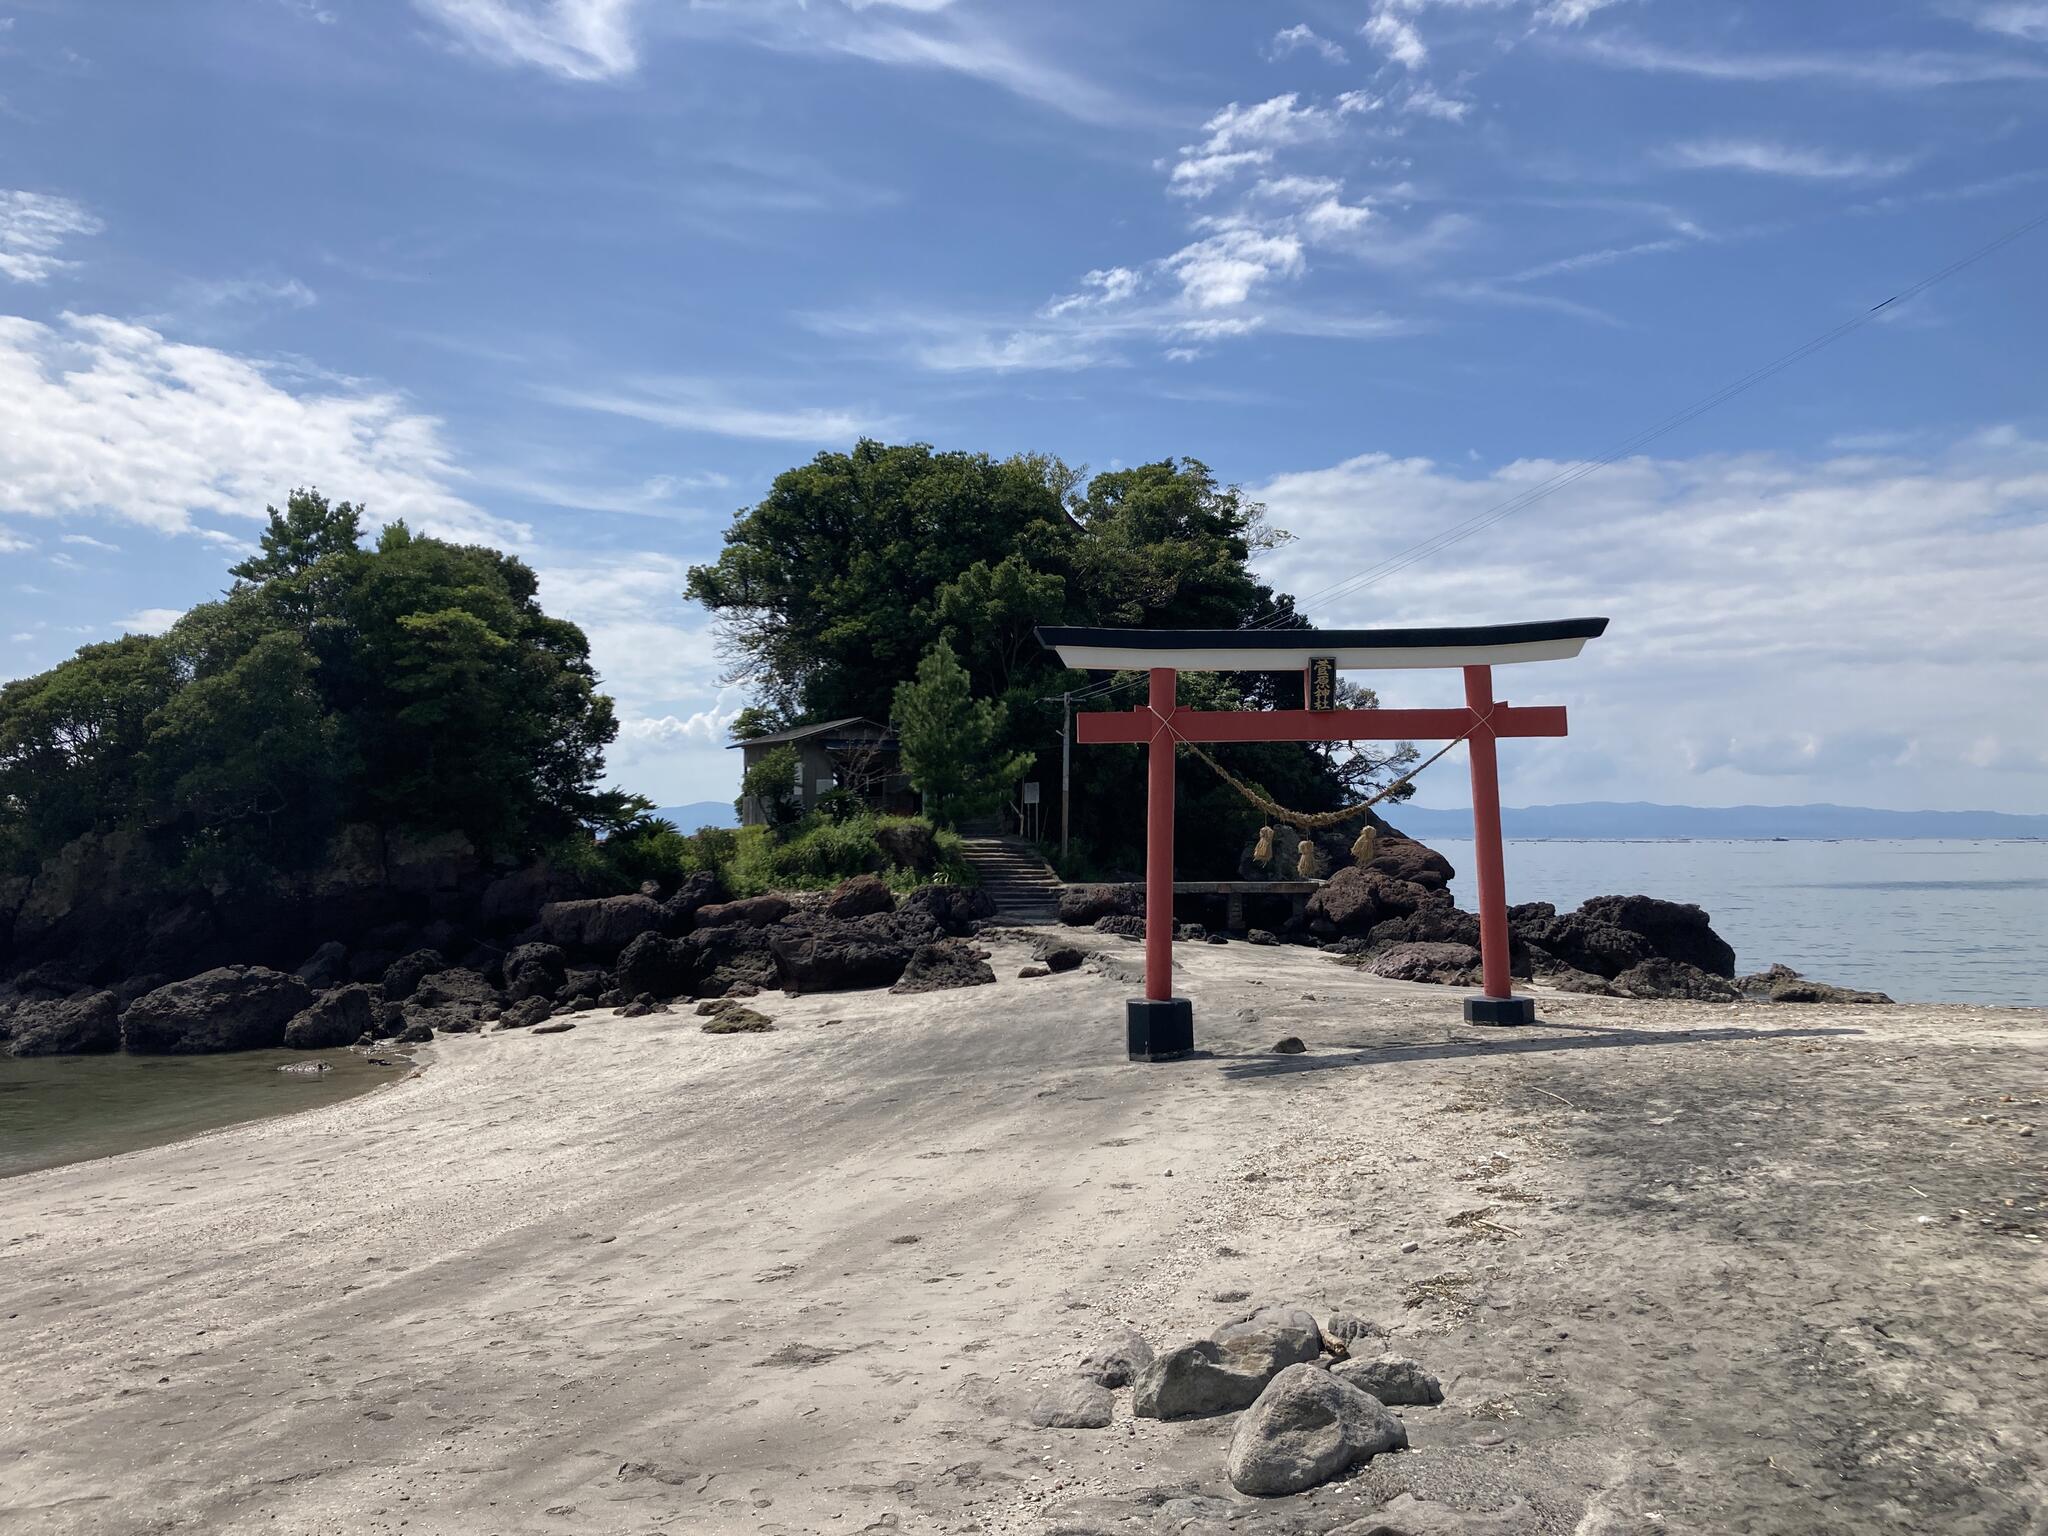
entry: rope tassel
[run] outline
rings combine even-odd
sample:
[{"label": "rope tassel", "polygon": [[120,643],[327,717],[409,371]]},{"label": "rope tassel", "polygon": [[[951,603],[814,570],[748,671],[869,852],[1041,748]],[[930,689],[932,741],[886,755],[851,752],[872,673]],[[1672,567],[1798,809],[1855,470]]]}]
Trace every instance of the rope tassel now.
[{"label": "rope tassel", "polygon": [[1274,828],[1270,826],[1262,826],[1259,831],[1256,845],[1253,856],[1255,862],[1262,866],[1270,866],[1274,856]]},{"label": "rope tassel", "polygon": [[1376,830],[1369,822],[1362,830],[1352,846],[1351,851],[1354,861],[1361,865],[1369,863],[1374,856],[1377,838]]},{"label": "rope tassel", "polygon": [[1311,840],[1303,839],[1298,843],[1297,860],[1297,873],[1304,878],[1313,878],[1315,873],[1316,859],[1314,844]]}]

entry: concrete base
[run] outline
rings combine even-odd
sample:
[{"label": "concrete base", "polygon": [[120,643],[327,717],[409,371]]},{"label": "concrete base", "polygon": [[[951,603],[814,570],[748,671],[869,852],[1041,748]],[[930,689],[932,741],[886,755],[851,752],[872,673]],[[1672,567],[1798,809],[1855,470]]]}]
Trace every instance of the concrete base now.
[{"label": "concrete base", "polygon": [[1525,997],[1496,998],[1482,996],[1466,998],[1463,1003],[1464,1022],[1475,1025],[1510,1027],[1534,1024],[1536,1016],[1536,1000]]},{"label": "concrete base", "polygon": [[1193,1049],[1191,1000],[1184,998],[1172,998],[1167,1000],[1133,999],[1127,1001],[1127,1042],[1129,1059],[1133,1061],[1166,1061],[1185,1055]]}]

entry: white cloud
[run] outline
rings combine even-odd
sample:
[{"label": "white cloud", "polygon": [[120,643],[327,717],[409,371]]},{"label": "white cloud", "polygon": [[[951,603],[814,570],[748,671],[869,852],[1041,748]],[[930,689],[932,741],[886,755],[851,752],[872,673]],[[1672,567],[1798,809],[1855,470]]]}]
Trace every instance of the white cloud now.
[{"label": "white cloud", "polygon": [[0,315],[0,397],[8,400],[8,430],[0,435],[0,508],[33,515],[104,514],[169,533],[196,533],[236,544],[237,536],[194,524],[196,513],[254,520],[295,486],[310,484],[367,504],[376,518],[405,518],[422,531],[515,544],[526,540],[524,527],[492,518],[452,489],[459,476],[436,419],[417,411],[400,395],[347,381],[326,383],[320,392],[289,387],[281,368],[214,348],[174,343],[147,327],[101,315],[67,315],[55,326]]},{"label": "white cloud", "polygon": [[1138,271],[1124,267],[1090,270],[1081,278],[1081,290],[1050,302],[1042,312],[1045,317],[1052,318],[1094,306],[1118,303],[1133,296],[1143,284],[1143,277]]},{"label": "white cloud", "polygon": [[1268,57],[1275,60],[1284,58],[1304,49],[1314,51],[1327,62],[1334,64],[1348,63],[1348,55],[1341,45],[1322,37],[1306,24],[1298,24],[1276,33],[1268,48]]},{"label": "white cloud", "polygon": [[842,408],[758,407],[736,403],[706,381],[683,378],[654,378],[635,381],[625,390],[550,388],[541,391],[542,397],[561,405],[629,418],[676,430],[740,439],[809,443],[848,442],[861,436],[886,433],[896,425],[891,417]]},{"label": "white cloud", "polygon": [[1344,104],[1357,93],[1347,93],[1335,110],[1314,105],[1300,106],[1298,93],[1288,92],[1248,106],[1231,101],[1203,124],[1207,137],[1198,144],[1184,146],[1169,178],[1169,192],[1202,198],[1233,177],[1239,169],[1270,162],[1275,149],[1332,134],[1339,118],[1352,108]]},{"label": "white cloud", "polygon": [[1421,69],[1428,61],[1428,50],[1414,25],[1383,8],[1371,17],[1361,29],[1362,35],[1392,61],[1410,70]]},{"label": "white cloud", "polygon": [[19,537],[3,526],[0,526],[0,554],[26,552],[35,548],[33,542]]},{"label": "white cloud", "polygon": [[1269,163],[1272,157],[1271,150],[1254,149],[1225,153],[1206,154],[1188,151],[1174,166],[1169,176],[1168,190],[1172,194],[1200,199],[1206,197],[1235,177],[1240,170]]},{"label": "white cloud", "polygon": [[1184,297],[1197,311],[1243,304],[1255,289],[1274,277],[1297,275],[1303,268],[1302,242],[1296,235],[1236,226],[1192,243],[1164,259],[1162,265],[1180,280]]},{"label": "white cloud", "polygon": [[76,546],[91,548],[108,552],[118,552],[120,547],[85,534],[66,534],[61,537],[60,542]]},{"label": "white cloud", "polygon": [[1306,209],[1301,216],[1303,231],[1311,240],[1326,241],[1356,234],[1375,216],[1371,207],[1365,204],[1346,204],[1335,198],[1326,198]]},{"label": "white cloud", "polygon": [[1616,4],[1620,0],[1550,0],[1549,4],[1540,5],[1535,15],[1538,22],[1552,26],[1573,27],[1582,25],[1594,15]]},{"label": "white cloud", "polygon": [[639,0],[415,0],[415,4],[449,29],[464,46],[495,63],[533,66],[572,81],[603,81],[631,74],[639,64],[630,20]]},{"label": "white cloud", "polygon": [[104,229],[102,223],[77,202],[64,197],[21,190],[0,190],[0,274],[23,284],[40,284],[56,273],[78,265],[57,255],[71,237],[96,235]]},{"label": "white cloud", "polygon": [[2036,43],[2048,43],[2048,0],[1996,0],[1977,9],[1972,17],[1974,24],[1984,30]]},{"label": "white cloud", "polygon": [[1725,54],[1703,49],[1673,49],[1637,40],[1596,37],[1571,44],[1576,55],[1607,66],[1653,73],[1673,73],[1711,79],[1750,82],[1821,80],[1893,90],[1925,89],[1992,81],[2048,79],[2048,66],[2013,57],[1926,52],[1812,53],[1769,53]]},{"label": "white cloud", "polygon": [[185,610],[172,608],[148,608],[136,612],[118,621],[115,627],[122,633],[154,635],[164,633],[184,615]]},{"label": "white cloud", "polygon": [[1252,196],[1278,201],[1309,202],[1331,197],[1341,192],[1343,184],[1340,179],[1321,176],[1289,175],[1281,177],[1260,179],[1251,189]]},{"label": "white cloud", "polygon": [[1669,163],[1684,169],[1725,170],[1808,179],[1873,180],[1901,175],[1916,163],[1909,157],[1878,157],[1782,144],[1756,139],[1708,139],[1673,145],[1662,156]]},{"label": "white cloud", "polygon": [[[1297,540],[1266,557],[1261,568],[1320,625],[1413,623],[1608,614],[1613,626],[1577,663],[1508,668],[1495,674],[1503,695],[1519,702],[1568,701],[1574,735],[1551,755],[1527,743],[1514,754],[1520,794],[1558,799],[1849,798],[1880,804],[2048,803],[2048,767],[1982,787],[1960,772],[1971,744],[1996,735],[2000,760],[2023,764],[2048,751],[2048,716],[2010,709],[2011,699],[2048,697],[2048,661],[2032,641],[2048,602],[2048,441],[2003,432],[1973,435],[1932,453],[1809,458],[1763,453],[1623,461],[1361,591],[1327,593],[1345,575],[1500,506],[1571,467],[1566,461],[1522,460],[1481,475],[1379,453],[1272,480],[1254,491]],[[1388,674],[1375,681],[1390,704],[1444,702],[1445,680],[1430,674]],[[1798,774],[1808,785],[1771,790]]]},{"label": "white cloud", "polygon": [[1406,115],[1422,116],[1453,123],[1460,122],[1469,114],[1471,103],[1443,96],[1426,82],[1418,82],[1400,96],[1399,110]]}]

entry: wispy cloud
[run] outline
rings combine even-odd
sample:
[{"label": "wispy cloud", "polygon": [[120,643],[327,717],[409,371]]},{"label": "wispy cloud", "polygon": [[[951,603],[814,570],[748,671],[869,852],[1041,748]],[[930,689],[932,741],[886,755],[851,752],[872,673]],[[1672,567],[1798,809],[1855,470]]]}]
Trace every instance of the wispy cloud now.
[{"label": "wispy cloud", "polygon": [[1905,173],[1916,163],[1915,157],[1883,157],[1782,144],[1764,140],[1723,138],[1692,141],[1671,146],[1661,156],[1667,163],[1684,169],[1723,170],[1808,179],[1883,180]]},{"label": "wispy cloud", "polygon": [[421,413],[397,393],[332,379],[304,388],[281,366],[210,347],[171,342],[152,328],[102,315],[67,315],[56,325],[0,315],[0,396],[8,401],[8,427],[0,436],[0,496],[10,511],[39,516],[104,515],[163,531],[240,542],[236,536],[195,522],[199,514],[251,520],[296,485],[317,484],[368,504],[377,518],[403,517],[422,530],[519,546],[530,538],[525,526],[489,516],[454,489],[461,477],[434,417]]},{"label": "wispy cloud", "polygon": [[55,273],[75,267],[77,263],[57,255],[70,238],[99,234],[104,225],[80,204],[66,197],[21,190],[0,190],[0,274],[24,284],[41,284]]},{"label": "wispy cloud", "polygon": [[863,435],[885,433],[897,425],[891,417],[841,408],[757,407],[738,403],[707,381],[684,378],[654,378],[634,381],[623,389],[543,388],[541,397],[560,405],[628,418],[675,430],[729,438],[802,443],[848,442]]},{"label": "wispy cloud", "polygon": [[1302,50],[1312,51],[1331,64],[1348,63],[1348,55],[1341,45],[1320,35],[1303,23],[1276,32],[1267,49],[1267,58],[1278,61]]},{"label": "wispy cloud", "polygon": [[1975,25],[1984,30],[2037,43],[2048,43],[2048,0],[1994,0],[1976,8],[1971,18]]},{"label": "wispy cloud", "polygon": [[173,608],[159,607],[139,610],[117,621],[115,627],[122,633],[153,635],[161,634],[169,630],[184,614],[185,610]]},{"label": "wispy cloud", "polygon": [[1733,81],[1772,82],[1815,80],[1893,90],[1921,89],[1997,81],[2048,79],[2048,65],[2014,57],[1928,52],[1756,53],[1730,54],[1704,49],[1675,49],[1644,41],[1601,36],[1563,44],[1579,56],[1608,67]]},{"label": "wispy cloud", "polygon": [[419,8],[444,26],[462,46],[496,63],[535,67],[572,81],[592,82],[616,79],[633,73],[639,62],[631,22],[639,0],[413,0]]},{"label": "wispy cloud", "polygon": [[1415,26],[1386,8],[1372,15],[1361,29],[1361,35],[1390,60],[1410,70],[1418,70],[1428,62],[1428,50]]}]

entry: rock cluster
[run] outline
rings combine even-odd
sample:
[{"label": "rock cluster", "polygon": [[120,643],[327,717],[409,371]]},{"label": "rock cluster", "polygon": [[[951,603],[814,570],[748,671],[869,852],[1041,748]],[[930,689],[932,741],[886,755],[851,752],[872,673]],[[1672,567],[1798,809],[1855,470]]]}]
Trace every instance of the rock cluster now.
[{"label": "rock cluster", "polygon": [[1132,1416],[1172,1420],[1241,1413],[1231,1437],[1226,1469],[1233,1487],[1243,1494],[1274,1496],[1302,1492],[1338,1477],[1376,1455],[1408,1446],[1408,1429],[1389,1409],[1395,1405],[1432,1405],[1444,1400],[1440,1382],[1415,1362],[1401,1357],[1346,1358],[1355,1343],[1382,1332],[1373,1323],[1341,1311],[1323,1321],[1299,1304],[1268,1304],[1240,1313],[1203,1338],[1181,1342],[1158,1352],[1139,1334],[1127,1328],[1099,1339],[1065,1376],[1039,1395],[1028,1409],[1029,1423],[1046,1428],[1105,1429],[1115,1417],[1114,1390],[1129,1385]]},{"label": "rock cluster", "polygon": [[[17,1056],[110,1051],[179,1054],[279,1047],[323,1049],[380,1039],[414,1042],[486,1028],[535,1029],[587,1008],[621,1007],[641,1017],[676,999],[738,997],[773,987],[801,993],[876,987],[917,993],[994,982],[987,954],[967,941],[995,911],[985,892],[954,886],[924,886],[899,900],[873,875],[856,876],[820,899],[765,896],[726,901],[713,876],[686,876],[668,893],[651,884],[636,894],[543,901],[526,927],[494,943],[469,938],[445,924],[380,932],[363,948],[323,941],[293,973],[259,966],[224,966],[185,976],[150,975],[109,989],[55,966],[25,973],[0,991],[0,1047]],[[1083,958],[1071,945],[1046,950],[1047,970],[1072,968]],[[716,1033],[768,1027],[730,1019]]]}]

